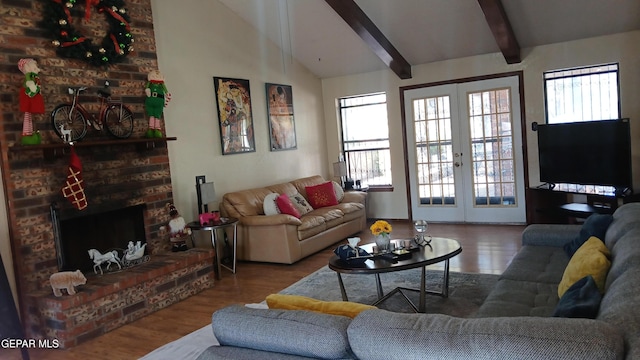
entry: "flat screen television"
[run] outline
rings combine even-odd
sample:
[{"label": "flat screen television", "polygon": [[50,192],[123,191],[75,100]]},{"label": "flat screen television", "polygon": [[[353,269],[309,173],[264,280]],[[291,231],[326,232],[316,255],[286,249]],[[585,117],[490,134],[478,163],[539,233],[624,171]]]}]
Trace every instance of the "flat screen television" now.
[{"label": "flat screen television", "polygon": [[573,184],[612,186],[618,191],[626,191],[632,187],[631,153],[631,144],[629,119],[609,120],[554,124],[542,124],[537,126],[540,173],[540,180],[550,184],[566,183]]}]

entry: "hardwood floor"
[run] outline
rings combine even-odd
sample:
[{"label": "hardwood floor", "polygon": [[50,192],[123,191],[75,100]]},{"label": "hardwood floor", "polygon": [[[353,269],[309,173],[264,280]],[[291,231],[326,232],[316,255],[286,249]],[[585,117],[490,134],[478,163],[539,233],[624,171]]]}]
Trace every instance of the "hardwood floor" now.
[{"label": "hardwood floor", "polygon": [[[183,301],[68,350],[30,350],[31,359],[42,360],[75,360],[94,359],[99,360],[136,359],[165,344],[181,337],[210,323],[212,313],[216,310],[231,304],[261,302],[267,295],[278,292],[327,264],[328,259],[336,245],[332,245],[322,251],[291,265],[243,262],[239,262],[235,276],[223,268],[222,279],[216,282],[215,286]],[[447,237],[457,239],[463,247],[462,253],[450,261],[451,271],[501,274],[520,248],[520,236],[524,226],[510,225],[430,224],[428,233],[434,236]],[[405,238],[412,237],[414,232],[412,224],[408,221],[392,221],[392,238]],[[19,351],[0,350],[0,359],[20,359]],[[362,243],[373,242],[373,236],[366,230],[359,235]]]}]

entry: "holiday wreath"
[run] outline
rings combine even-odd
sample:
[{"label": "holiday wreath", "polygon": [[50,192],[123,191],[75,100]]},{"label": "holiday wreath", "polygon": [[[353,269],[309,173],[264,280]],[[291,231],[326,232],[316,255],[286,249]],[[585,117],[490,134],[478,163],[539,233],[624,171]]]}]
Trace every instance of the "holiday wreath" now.
[{"label": "holiday wreath", "polygon": [[130,20],[122,0],[85,0],[84,19],[89,21],[93,7],[100,13],[104,14],[109,25],[107,33],[100,44],[93,44],[92,39],[78,31],[73,25],[73,14],[78,15],[79,11],[74,7],[79,0],[45,0],[42,26],[49,30],[53,39],[52,44],[57,47],[57,54],[62,57],[80,59],[96,66],[103,66],[122,61],[127,54],[133,50],[133,37],[131,33]]}]

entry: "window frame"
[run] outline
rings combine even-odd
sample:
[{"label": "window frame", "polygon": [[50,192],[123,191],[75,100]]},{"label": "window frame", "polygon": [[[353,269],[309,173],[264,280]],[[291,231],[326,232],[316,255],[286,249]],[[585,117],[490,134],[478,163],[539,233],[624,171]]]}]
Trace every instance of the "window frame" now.
[{"label": "window frame", "polygon": [[[544,96],[543,100],[544,104],[544,110],[545,122],[549,125],[549,106],[547,86],[547,81],[562,78],[575,78],[583,75],[576,74],[572,75],[568,74],[551,78],[547,78],[547,75],[555,73],[572,72],[603,67],[616,66],[615,70],[604,70],[596,72],[583,74],[586,75],[593,75],[609,73],[616,73],[617,106],[618,118],[620,118],[622,113],[621,109],[620,74],[620,66],[618,62],[611,62],[613,63],[608,63],[567,68],[554,70],[544,71],[542,76],[543,80],[543,90]],[[609,120],[607,119],[584,119],[581,121],[605,120]]]},{"label": "window frame", "polygon": [[[372,138],[364,140],[350,141],[345,141],[344,136],[345,130],[344,126],[345,120],[343,117],[343,110],[356,107],[368,106],[387,105],[387,93],[383,91],[371,93],[354,95],[337,98],[336,102],[338,118],[340,150],[341,158],[345,160],[347,169],[347,178],[352,178],[352,167],[348,160],[349,158],[348,153],[358,152],[360,150],[346,150],[347,146],[344,144],[371,141],[387,141],[388,145],[387,147],[379,147],[367,149],[375,151],[384,150],[389,151],[389,176],[391,180],[391,184],[367,184],[368,191],[377,191],[381,192],[388,191],[393,191],[393,178],[391,170],[391,150],[390,137],[382,138]],[[371,96],[378,96],[383,94],[385,97],[384,101],[367,104],[355,105],[343,105],[343,101],[345,100],[357,98],[363,98]],[[388,124],[388,112],[387,115],[387,131],[389,127]]]},{"label": "window frame", "polygon": [[[545,71],[542,76],[543,82],[544,100],[545,122],[550,125],[549,116],[549,105],[547,89],[547,81],[556,79],[567,78],[573,78],[588,75],[595,75],[611,73],[616,73],[617,109],[618,115],[615,119],[622,118],[620,82],[620,64],[617,62],[608,63],[575,67],[562,69]],[[556,184],[559,190],[571,193],[604,195],[606,196],[616,191],[611,186],[576,184]],[[573,121],[553,122],[553,124],[560,123],[570,123],[584,121],[589,121],[612,120],[603,118],[599,119],[592,118]],[[598,71],[581,74],[578,72],[591,69],[607,67],[608,68],[615,65],[615,69],[605,69]],[[547,76],[550,74],[561,73],[566,71],[567,74],[549,78]],[[577,72],[573,74],[569,74],[569,72]]]}]

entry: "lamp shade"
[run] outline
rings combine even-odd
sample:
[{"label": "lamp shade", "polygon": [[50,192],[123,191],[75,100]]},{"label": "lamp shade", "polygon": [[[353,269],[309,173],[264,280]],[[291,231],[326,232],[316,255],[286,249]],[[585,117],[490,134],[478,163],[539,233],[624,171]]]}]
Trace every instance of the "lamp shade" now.
[{"label": "lamp shade", "polygon": [[346,176],[347,173],[346,168],[346,162],[344,161],[333,162],[333,168],[334,176]]},{"label": "lamp shade", "polygon": [[203,204],[207,204],[216,201],[217,199],[215,191],[214,183],[212,182],[208,182],[199,185],[200,187],[201,196],[202,202]]}]

